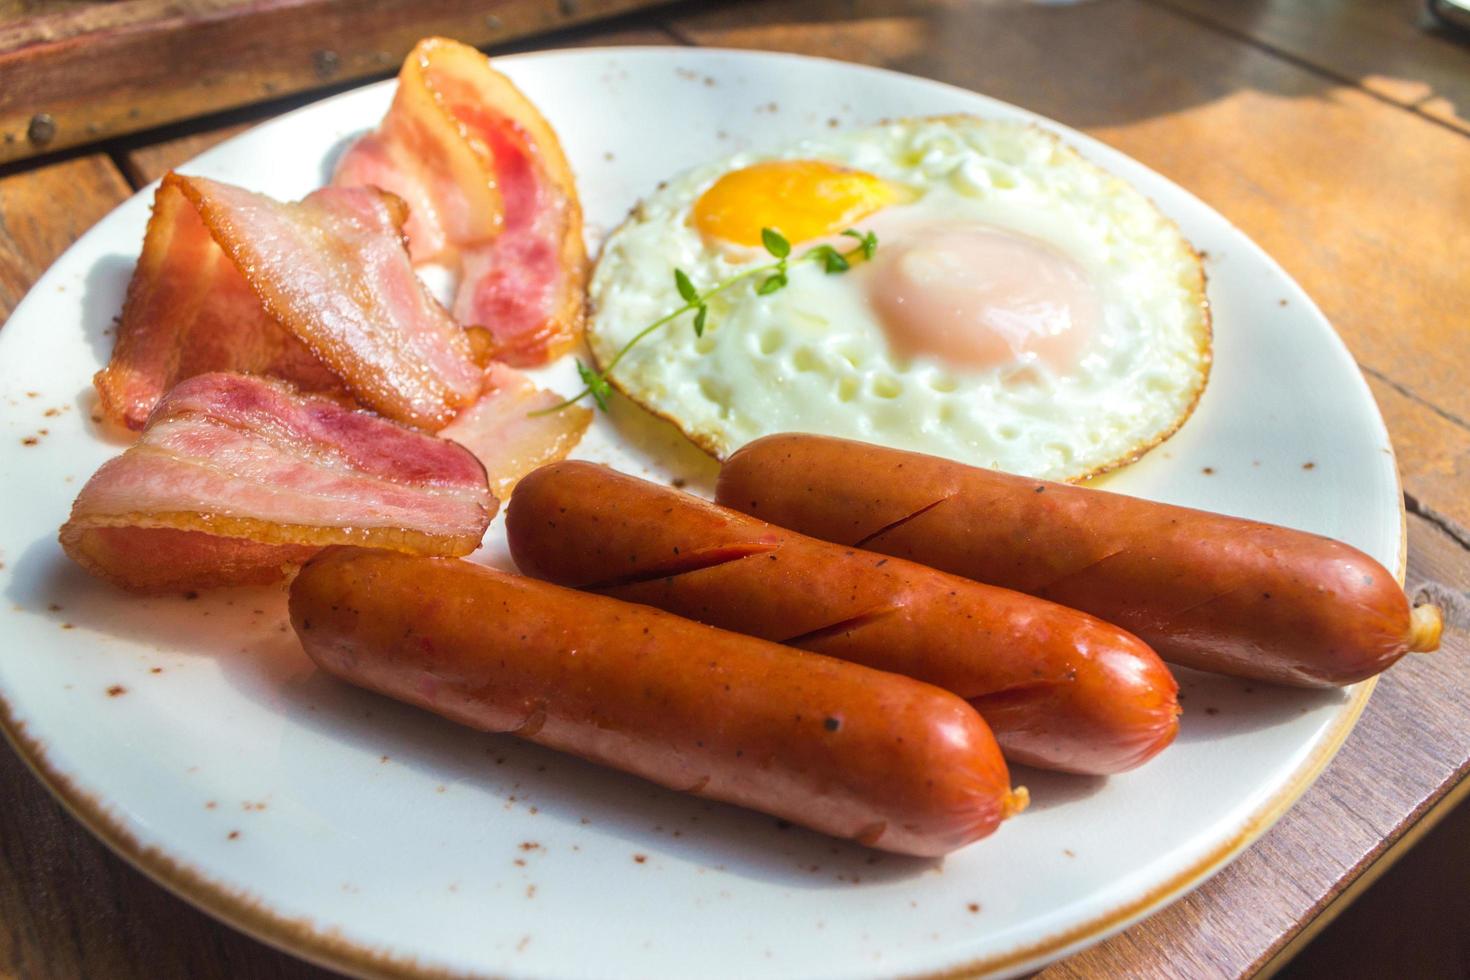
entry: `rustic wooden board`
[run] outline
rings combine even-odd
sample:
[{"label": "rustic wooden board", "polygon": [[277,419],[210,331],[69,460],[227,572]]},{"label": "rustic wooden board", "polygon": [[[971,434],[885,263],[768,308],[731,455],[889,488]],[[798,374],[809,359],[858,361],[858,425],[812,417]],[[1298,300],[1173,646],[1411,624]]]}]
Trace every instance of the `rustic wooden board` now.
[{"label": "rustic wooden board", "polygon": [[349,0],[130,0],[65,7],[37,16],[0,24],[0,163],[131,132],[214,111],[395,70],[413,44],[423,36],[441,34],[482,46],[654,5],[661,0],[376,0],[371,5]]},{"label": "rustic wooden board", "polygon": [[127,183],[105,155],[92,155],[18,175],[0,178],[0,318],[6,317],[40,274],[73,241],[131,192]]},{"label": "rustic wooden board", "polygon": [[[125,174],[136,188],[147,184],[227,138],[238,134],[284,110],[273,105],[232,113],[230,122],[218,125],[206,119],[193,126],[185,126],[186,132],[121,150],[117,155]],[[678,43],[673,35],[659,27],[638,26],[585,28],[559,33],[552,38],[494,47],[491,57],[549,46],[561,48],[632,45],[666,45]],[[290,101],[297,104],[311,101],[309,96]]]},{"label": "rustic wooden board", "polygon": [[[937,78],[1030,108],[1096,136],[1165,174],[1212,204],[1281,262],[1320,304],[1366,371],[1416,398],[1422,423],[1394,430],[1407,483],[1441,487],[1448,470],[1470,473],[1470,461],[1461,452],[1447,461],[1443,444],[1411,442],[1444,421],[1470,433],[1470,358],[1455,355],[1465,349],[1464,311],[1470,308],[1470,277],[1456,257],[1470,254],[1470,139],[1404,109],[1292,64],[1166,8],[1134,0],[1055,6],[806,0],[794,3],[727,6],[675,17],[670,26],[693,43],[782,50],[838,57]],[[1451,492],[1433,504],[1470,528],[1470,498]],[[1230,255],[1215,255],[1210,264],[1230,262]]]},{"label": "rustic wooden board", "polygon": [[1470,36],[1447,29],[1427,11],[1424,0],[1317,0],[1311,3],[1261,1],[1222,3],[1211,0],[1160,0],[1166,4],[1251,39],[1330,74],[1356,83],[1366,90],[1453,126],[1470,132]]}]

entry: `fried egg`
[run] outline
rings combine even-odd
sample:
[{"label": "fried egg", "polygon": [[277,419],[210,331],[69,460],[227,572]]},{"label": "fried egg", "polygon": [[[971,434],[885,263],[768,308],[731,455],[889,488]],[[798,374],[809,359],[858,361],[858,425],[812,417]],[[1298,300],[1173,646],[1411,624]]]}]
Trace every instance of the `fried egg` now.
[{"label": "fried egg", "polygon": [[[810,139],[773,152],[741,154],[676,176],[640,204],[605,244],[590,289],[589,345],[598,364],[606,367],[636,334],[680,305],[673,272],[680,268],[701,291],[774,260],[762,247],[762,228],[776,229],[793,246],[786,286],[762,294],[763,274],[740,282],[710,298],[707,326],[697,337],[688,313],[633,346],[607,374],[614,386],[720,459],[763,434],[802,431],[864,440],[1040,478],[1072,481],[1133,460],[1170,435],[1189,416],[1206,382],[1210,363],[1210,322],[1199,255],[1146,197],[1034,125],[952,116],[904,120]],[[799,256],[826,244],[851,256],[851,268],[838,274]],[[875,233],[878,249],[865,261],[848,229]]]}]

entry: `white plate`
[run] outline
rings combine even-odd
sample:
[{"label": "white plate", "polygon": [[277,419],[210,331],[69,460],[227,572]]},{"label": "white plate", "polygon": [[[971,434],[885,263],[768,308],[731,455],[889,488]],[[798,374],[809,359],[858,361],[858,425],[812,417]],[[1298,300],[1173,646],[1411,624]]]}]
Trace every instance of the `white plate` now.
[{"label": "white plate", "polygon": [[[110,329],[142,238],[151,188],[108,215],[48,271],[0,333],[1,590],[6,600],[0,667],[0,716],[13,743],[80,819],[123,855],[192,902],[266,941],[347,970],[548,976],[871,976],[957,970],[1022,972],[1108,935],[1196,886],[1265,829],[1311,781],[1348,732],[1369,693],[1277,690],[1193,674],[1183,675],[1186,715],[1178,743],[1139,772],[1103,781],[1018,772],[1034,793],[1030,812],[942,863],[881,856],[738,809],[701,802],[504,737],[483,736],[336,682],[314,671],[286,627],[280,588],[150,600],[127,597],[94,581],[61,556],[54,536],[77,489],[119,447],[89,425],[90,377],[111,352]],[[1150,195],[1208,255],[1217,331],[1215,373],[1197,413],[1173,440],[1107,481],[1112,489],[1294,526],[1343,539],[1402,571],[1400,490],[1387,434],[1362,378],[1323,316],[1280,268],[1220,216],[1177,186],[1089,138],[1038,119]],[[612,49],[526,54],[497,62],[544,110],[567,144],[595,240],[662,176],[747,145],[781,144],[819,127],[941,111],[1035,119],[1002,102],[916,78],[816,59],[707,50]],[[320,184],[345,139],[380,120],[393,89],[384,82],[309,106],[227,142],[183,168],[294,200]],[[578,453],[642,472],[707,481],[712,468],[667,429],[641,425],[629,408],[618,425],[601,418]],[[484,559],[505,563],[498,519]],[[570,387],[568,367],[548,372]]]}]

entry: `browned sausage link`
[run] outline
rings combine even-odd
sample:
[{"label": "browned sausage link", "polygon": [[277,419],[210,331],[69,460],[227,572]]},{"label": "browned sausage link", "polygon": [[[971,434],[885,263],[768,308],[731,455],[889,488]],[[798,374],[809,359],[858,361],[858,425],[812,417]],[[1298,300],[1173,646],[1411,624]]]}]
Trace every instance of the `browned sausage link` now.
[{"label": "browned sausage link", "polygon": [[466,562],[345,548],[326,552],[306,565],[290,588],[290,617],[305,650],[318,665],[344,680],[423,707],[477,729],[509,733],[697,795],[751,807],[827,833],[895,852],[937,857],[984,836],[1025,803],[1024,790],[1010,791],[1008,772],[986,724],[963,700],[928,684],[713,629],[660,611],[509,575]]},{"label": "browned sausage link", "polygon": [[1351,684],[1384,670],[1407,651],[1435,649],[1441,618],[1433,605],[1413,609],[1392,574],[1362,552],[1330,539],[1284,528],[1115,494],[992,472],[937,458],[837,439],[793,434],[766,437],[734,453],[721,470],[717,498],[721,503],[807,534],[907,559],[1084,610],[1135,633],[1171,662],[1228,674],[1308,687]]},{"label": "browned sausage link", "polygon": [[1177,730],[1177,685],[1163,662],[1141,641],[1090,616],[1008,590],[989,587],[926,567],[805,537],[689,495],[582,461],[546,465],[519,483],[506,517],[511,554],[523,572],[551,581],[643,603],[714,625],[918,678],[957,693],[981,711],[1009,760],[1052,769],[1093,774],[1117,773],[1141,764],[1171,742]]}]

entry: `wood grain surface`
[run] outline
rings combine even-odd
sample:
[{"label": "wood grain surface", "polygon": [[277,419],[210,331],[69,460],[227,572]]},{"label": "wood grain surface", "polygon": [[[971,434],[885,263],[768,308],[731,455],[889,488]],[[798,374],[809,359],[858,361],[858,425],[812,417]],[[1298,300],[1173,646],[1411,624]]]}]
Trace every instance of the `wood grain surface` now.
[{"label": "wood grain surface", "polygon": [[[1393,436],[1409,502],[1409,585],[1434,592],[1454,612],[1441,653],[1408,658],[1383,677],[1355,731],[1321,778],[1270,832],[1196,893],[1114,938],[1043,971],[1044,977],[1241,975],[1277,965],[1274,959],[1370,867],[1466,777],[1470,759],[1470,619],[1470,424],[1470,365],[1463,326],[1470,293],[1462,257],[1470,252],[1470,137],[1425,99],[1377,80],[1419,81],[1463,116],[1466,75],[1442,35],[1417,29],[1412,3],[1303,4],[1331,22],[1316,35],[1283,3],[1197,4],[1190,0],[1105,0],[1073,6],[991,3],[806,0],[802,2],[680,6],[638,18],[630,41],[673,36],[690,43],[798,51],[895,68],[977,89],[1075,125],[1147,163],[1206,199],[1270,251],[1325,309],[1361,363]],[[156,887],[96,843],[51,800],[10,752],[0,754],[0,974],[22,977],[320,977],[329,975],[219,925]],[[152,178],[250,121],[236,117],[226,124],[170,133],[0,178],[0,317],[60,250],[138,184]],[[1382,38],[1378,49],[1354,53],[1351,38]],[[572,40],[597,43],[595,28]]]},{"label": "wood grain surface", "polygon": [[0,163],[98,140],[213,111],[394,70],[418,38],[439,33],[481,46],[650,6],[660,0],[377,0],[369,5],[353,0],[131,0],[121,3],[47,4],[43,13],[0,22]]},{"label": "wood grain surface", "polygon": [[1374,94],[1420,112],[1427,117],[1464,130],[1470,130],[1470,55],[1463,35],[1435,21],[1422,0],[1262,0],[1222,3],[1211,0],[1164,0],[1171,6],[1252,40],[1271,50],[1353,83]]}]

